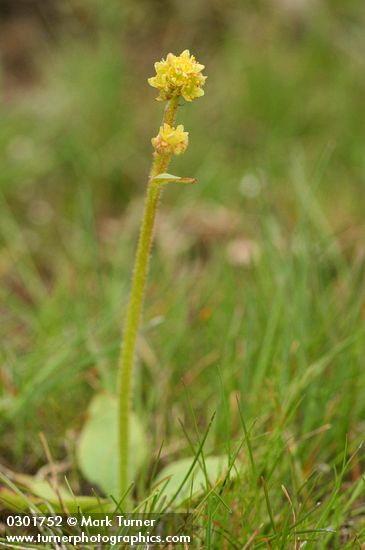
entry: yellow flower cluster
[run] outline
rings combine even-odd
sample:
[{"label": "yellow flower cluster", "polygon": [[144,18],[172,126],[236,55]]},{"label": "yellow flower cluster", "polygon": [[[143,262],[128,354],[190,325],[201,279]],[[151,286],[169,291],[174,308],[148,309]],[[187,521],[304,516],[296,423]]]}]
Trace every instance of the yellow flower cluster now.
[{"label": "yellow flower cluster", "polygon": [[151,140],[156,153],[157,155],[171,154],[180,155],[186,151],[188,144],[188,132],[184,132],[184,125],[179,125],[175,128],[166,123],[165,123],[160,128],[158,135]]},{"label": "yellow flower cluster", "polygon": [[159,90],[159,96],[156,98],[161,101],[170,99],[174,97],[182,96],[187,102],[204,95],[203,86],[207,77],[200,73],[204,69],[204,65],[200,64],[196,61],[194,56],[190,55],[189,50],[185,50],[178,57],[169,52],[167,58],[155,63],[156,76],[149,78],[148,83]]}]

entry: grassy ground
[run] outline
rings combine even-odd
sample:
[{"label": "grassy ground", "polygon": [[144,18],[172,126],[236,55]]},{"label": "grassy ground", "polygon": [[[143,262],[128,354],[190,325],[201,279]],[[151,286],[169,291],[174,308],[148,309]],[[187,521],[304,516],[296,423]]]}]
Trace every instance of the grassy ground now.
[{"label": "grassy ground", "polygon": [[[155,134],[162,111],[145,79],[152,74],[152,63],[167,52],[190,48],[207,66],[206,98],[180,110],[179,119],[190,131],[190,150],[174,163],[174,173],[199,178],[198,187],[166,189],[159,221],[139,353],[135,408],[146,428],[152,457],[163,442],[162,463],[192,454],[216,412],[205,446],[205,454],[226,452],[235,465],[236,479],[219,487],[199,505],[205,525],[196,538],[196,548],[302,548],[360,548],[365,544],[364,457],[362,445],[365,413],[364,334],[364,203],[365,195],[363,69],[365,42],[361,25],[365,16],[362,2],[330,2],[304,12],[233,2],[228,6],[167,3],[157,17],[155,3],[126,4],[122,11],[114,1],[100,13],[95,2],[59,34],[57,42],[38,57],[40,79],[30,88],[11,90],[4,88],[5,102],[1,108],[0,234],[1,358],[0,368],[1,464],[14,471],[34,473],[47,462],[38,433],[44,431],[55,461],[64,464],[75,493],[91,491],[75,463],[75,448],[88,403],[96,390],[114,390],[121,321],[124,312],[150,154],[149,138]],[[142,500],[145,489],[140,483],[136,497]]]}]

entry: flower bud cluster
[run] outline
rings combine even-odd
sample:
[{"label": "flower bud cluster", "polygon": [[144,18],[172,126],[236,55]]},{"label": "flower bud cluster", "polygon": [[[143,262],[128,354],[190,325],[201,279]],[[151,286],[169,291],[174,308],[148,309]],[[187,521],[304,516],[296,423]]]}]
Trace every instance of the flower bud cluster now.
[{"label": "flower bud cluster", "polygon": [[168,100],[174,97],[182,96],[185,100],[190,102],[194,99],[204,95],[203,87],[207,77],[201,74],[204,66],[196,61],[194,56],[190,54],[189,50],[185,50],[178,56],[169,53],[165,59],[155,63],[156,76],[152,77],[148,79],[149,84],[159,90],[159,96],[156,98],[160,101]]},{"label": "flower bud cluster", "polygon": [[178,155],[184,153],[188,145],[188,132],[184,132],[184,125],[179,125],[175,128],[166,123],[165,123],[160,128],[158,135],[151,140],[156,154],[161,155],[171,154]]}]

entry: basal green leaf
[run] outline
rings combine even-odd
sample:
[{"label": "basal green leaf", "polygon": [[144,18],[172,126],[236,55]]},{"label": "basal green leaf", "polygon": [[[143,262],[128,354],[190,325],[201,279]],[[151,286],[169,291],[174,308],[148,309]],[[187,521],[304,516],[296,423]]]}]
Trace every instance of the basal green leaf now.
[{"label": "basal green leaf", "polygon": [[29,511],[30,508],[45,512],[53,511],[62,514],[65,510],[71,513],[75,513],[80,510],[84,512],[97,512],[114,509],[114,504],[105,500],[97,498],[93,496],[75,496],[71,492],[65,485],[57,485],[57,489],[51,485],[49,481],[32,476],[14,473],[12,482],[4,477],[2,482],[5,484],[9,483],[9,487],[0,487],[0,509],[11,510],[21,512]]},{"label": "basal green leaf", "polygon": [[194,461],[194,457],[184,458],[172,463],[163,469],[157,477],[156,482],[162,490],[167,503],[176,496],[175,504],[180,504],[191,497],[196,498],[214,485],[220,478],[224,476],[228,469],[227,458],[224,456],[212,456],[204,459],[205,468],[201,459],[197,462],[190,473],[189,472]]},{"label": "basal green leaf", "polygon": [[[106,494],[118,497],[118,468],[117,403],[116,397],[107,393],[102,393],[95,396],[91,401],[88,412],[88,416],[79,439],[77,451],[78,463],[84,475],[91,483],[95,483]],[[130,435],[130,482],[134,481],[137,473],[146,456],[146,442],[141,425],[135,416],[132,416]]]}]

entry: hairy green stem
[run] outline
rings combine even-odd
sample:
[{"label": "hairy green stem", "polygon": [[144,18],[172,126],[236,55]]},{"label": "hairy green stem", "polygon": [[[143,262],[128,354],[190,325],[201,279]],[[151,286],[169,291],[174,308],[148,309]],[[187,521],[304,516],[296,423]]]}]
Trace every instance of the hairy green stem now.
[{"label": "hairy green stem", "polygon": [[[140,324],[148,272],[150,254],[152,245],[154,228],[157,210],[162,188],[153,182],[154,178],[167,170],[172,155],[167,155],[155,156],[151,169],[148,182],[144,212],[135,260],[128,306],[124,325],[122,345],[118,369],[118,390],[119,474],[119,494],[122,495],[128,490],[129,474],[130,423],[131,417],[133,386],[133,371],[137,338]],[[169,101],[164,112],[163,123],[168,123],[171,127],[174,123],[178,102],[178,98],[174,98]]]}]

